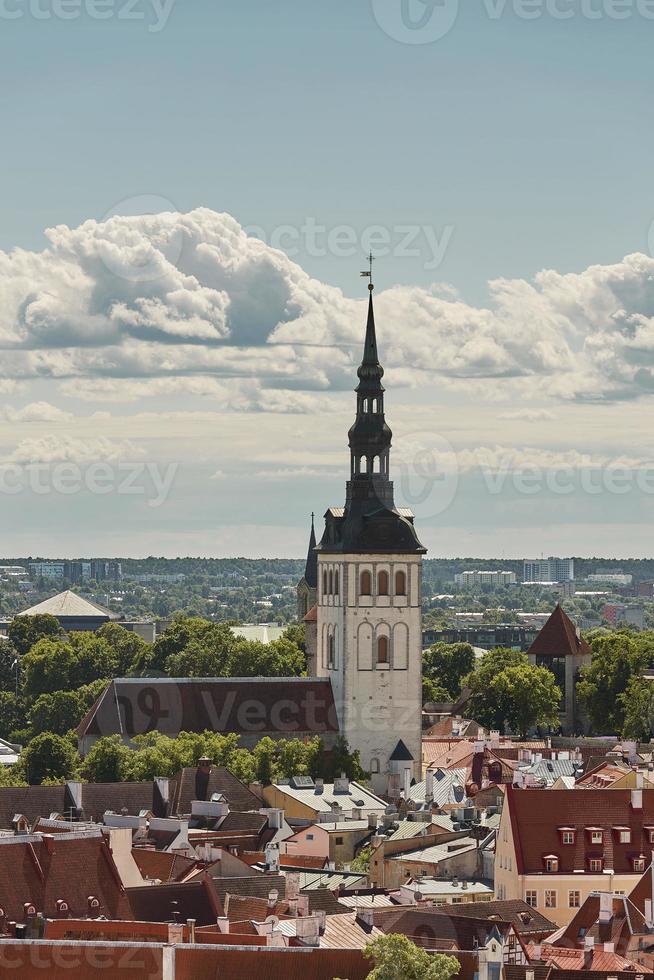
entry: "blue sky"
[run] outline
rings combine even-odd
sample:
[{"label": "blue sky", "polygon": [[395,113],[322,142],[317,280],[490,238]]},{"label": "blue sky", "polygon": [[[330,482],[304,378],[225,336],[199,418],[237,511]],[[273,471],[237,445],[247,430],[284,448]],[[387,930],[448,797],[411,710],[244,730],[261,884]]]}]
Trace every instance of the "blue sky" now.
[{"label": "blue sky", "polygon": [[[389,368],[389,416],[396,433],[397,460],[413,446],[398,486],[423,520],[431,553],[521,554],[523,550],[637,554],[651,509],[649,491],[589,493],[581,476],[591,468],[624,465],[642,473],[653,450],[642,428],[651,404],[652,317],[650,227],[654,217],[652,95],[654,20],[646,0],[465,1],[449,31],[430,43],[401,25],[401,0],[239,2],[138,0],[128,9],[124,0],[105,0],[106,20],[95,19],[99,0],[59,0],[72,19],[62,20],[56,0],[7,0],[0,4],[0,94],[3,129],[0,250],[25,249],[20,260],[0,261],[0,288],[3,292],[0,447],[9,466],[135,462],[178,467],[165,503],[153,509],[138,495],[73,493],[7,495],[2,531],[7,551],[64,553],[121,551],[125,553],[300,554],[307,515],[342,499],[353,374],[363,322],[359,268],[371,228],[376,247],[380,337]],[[452,445],[458,476],[451,502],[423,508],[408,475],[424,444],[440,440],[437,469]],[[111,215],[196,209],[225,214],[267,244],[262,253],[234,240],[231,225],[204,215],[192,224],[116,226]],[[156,250],[172,234],[161,254],[186,280],[162,270],[144,283],[123,270],[119,250],[134,247],[133,235]],[[491,492],[479,464],[481,452],[492,470],[540,466],[544,484],[534,497],[510,482]],[[438,6],[407,0],[408,16],[425,19],[425,33],[458,10],[452,0]],[[572,490],[559,494],[547,472],[573,468]],[[209,272],[199,244],[206,233],[222,256]],[[219,242],[229,242],[242,263],[235,273]],[[44,231],[64,224],[53,240]],[[643,262],[623,264],[635,252]]]}]

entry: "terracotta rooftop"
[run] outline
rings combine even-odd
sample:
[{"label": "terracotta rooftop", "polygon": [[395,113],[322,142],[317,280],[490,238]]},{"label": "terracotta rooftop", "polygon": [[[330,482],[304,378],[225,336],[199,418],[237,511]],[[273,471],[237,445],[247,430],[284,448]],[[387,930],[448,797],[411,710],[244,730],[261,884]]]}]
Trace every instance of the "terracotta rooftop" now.
[{"label": "terracotta rooftop", "polygon": [[[555,854],[559,859],[558,873],[588,870],[588,858],[603,857],[605,869],[624,874],[634,874],[633,857],[651,853],[649,826],[654,827],[654,792],[642,791],[642,808],[633,808],[631,790],[607,789],[581,789],[563,790],[517,789],[507,785],[506,799],[516,851],[518,873],[545,873],[544,855]],[[562,845],[560,827],[572,828],[576,831],[574,844]],[[592,844],[588,830],[592,826],[603,830],[603,844]],[[621,844],[617,830],[620,826],[630,829],[630,841]]]},{"label": "terracotta rooftop", "polygon": [[539,656],[590,656],[592,652],[589,645],[577,631],[576,626],[558,603],[555,609],[527,651],[528,655]]}]

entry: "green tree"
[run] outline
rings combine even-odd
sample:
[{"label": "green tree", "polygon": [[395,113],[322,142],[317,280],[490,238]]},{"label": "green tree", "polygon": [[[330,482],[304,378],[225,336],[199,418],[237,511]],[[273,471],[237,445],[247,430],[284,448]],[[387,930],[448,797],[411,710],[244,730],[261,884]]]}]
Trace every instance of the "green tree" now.
[{"label": "green tree", "polygon": [[525,739],[530,729],[538,725],[558,727],[559,723],[558,711],[562,695],[553,675],[547,668],[528,665],[521,665],[506,668],[495,677],[489,689],[489,699],[495,699],[503,708],[505,720],[512,732],[516,732]]},{"label": "green tree", "polygon": [[135,666],[150,655],[151,645],[141,638],[138,634],[134,633],[115,623],[107,623],[96,632],[95,636],[104,641],[112,652],[115,665],[116,676],[125,676],[131,673]]},{"label": "green tree", "polygon": [[640,742],[649,742],[654,734],[654,684],[651,680],[641,677],[632,677],[625,692],[617,697],[623,714],[622,737]]},{"label": "green tree", "polygon": [[428,703],[449,702],[450,698],[449,692],[435,681],[427,677],[423,676],[422,681],[422,701],[423,705]]},{"label": "green tree", "polygon": [[485,653],[475,668],[465,679],[463,684],[471,690],[471,698],[466,710],[467,714],[489,730],[502,730],[506,721],[508,708],[505,703],[497,700],[497,691],[494,696],[490,694],[491,685],[499,673],[509,667],[528,665],[528,659],[525,653],[507,648],[496,648]]},{"label": "green tree", "polygon": [[71,741],[67,738],[49,732],[45,732],[33,738],[23,753],[18,764],[20,774],[24,776],[29,784],[33,785],[42,783],[46,780],[55,780],[59,781],[71,778],[75,771],[79,762],[79,758]]},{"label": "green tree", "polygon": [[30,729],[34,735],[46,732],[62,735],[74,728],[79,724],[85,712],[79,693],[75,691],[56,691],[40,695],[32,705],[27,718]]},{"label": "green tree", "polygon": [[13,692],[0,691],[0,734],[5,738],[22,743],[26,740],[27,732],[25,731],[27,724],[25,701],[22,697],[17,698]]},{"label": "green tree", "polygon": [[370,868],[372,849],[371,845],[365,845],[359,852],[350,864],[351,871],[356,872],[360,872],[366,874],[370,873]]},{"label": "green tree", "polygon": [[350,751],[348,743],[344,736],[339,736],[336,740],[334,747],[329,751],[319,753],[315,763],[313,774],[322,778],[328,782],[333,782],[334,778],[340,777],[343,772],[349,779],[357,781],[366,779],[367,775],[361,766],[359,750]]},{"label": "green tree", "polygon": [[364,948],[364,956],[374,962],[374,967],[368,975],[368,980],[449,980],[460,972],[460,964],[456,958],[442,954],[432,953],[419,947],[406,936],[399,934],[391,934],[377,937]]},{"label": "green tree", "polygon": [[169,659],[185,650],[188,645],[194,641],[202,642],[212,630],[212,624],[206,620],[196,617],[178,617],[164,632],[147,651],[143,651],[135,666],[135,671],[139,673],[155,672],[162,673],[166,671],[166,664]]},{"label": "green tree", "polygon": [[240,640],[235,647],[230,662],[230,675],[237,677],[250,677],[301,676],[305,669],[305,658],[303,652],[293,641],[282,637],[267,644],[261,642]]},{"label": "green tree", "polygon": [[81,770],[82,777],[90,782],[103,783],[111,783],[123,781],[129,773],[132,753],[122,742],[119,734],[99,739],[91,748],[84,761]]},{"label": "green tree", "polygon": [[58,620],[49,614],[38,614],[33,616],[19,615],[14,617],[8,627],[8,636],[14,647],[22,657],[41,639],[59,637],[63,635],[63,631]]},{"label": "green tree", "polygon": [[592,661],[590,665],[581,669],[577,690],[577,696],[591,723],[593,730],[599,734],[616,734],[622,731],[625,721],[626,702],[623,697],[632,679],[640,675],[650,660],[649,644],[638,639],[636,635],[621,631],[605,636],[598,636],[592,640]]},{"label": "green tree", "polygon": [[423,676],[431,680],[448,692],[449,699],[456,699],[461,691],[461,681],[473,670],[475,663],[475,657],[473,647],[466,643],[459,643],[449,644],[440,642],[433,645],[423,653]]}]

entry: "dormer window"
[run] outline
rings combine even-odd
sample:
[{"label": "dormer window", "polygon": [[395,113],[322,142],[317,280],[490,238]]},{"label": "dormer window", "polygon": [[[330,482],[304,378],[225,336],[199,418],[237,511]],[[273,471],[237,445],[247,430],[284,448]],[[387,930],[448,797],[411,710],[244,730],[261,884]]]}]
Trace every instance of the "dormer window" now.
[{"label": "dormer window", "polygon": [[562,827],[558,829],[561,839],[561,843],[564,845],[574,845],[576,840],[576,833],[574,828],[568,827]]},{"label": "dormer window", "polygon": [[633,859],[633,868],[634,872],[643,873],[646,869],[646,858],[642,855]]},{"label": "dormer window", "polygon": [[603,845],[603,832],[602,828],[596,827],[588,827],[587,830],[590,840],[591,844],[599,845]]},{"label": "dormer window", "polygon": [[598,857],[594,858],[589,858],[589,872],[600,873],[603,871],[603,859]]},{"label": "dormer window", "polygon": [[650,844],[654,844],[654,828],[653,826],[649,826],[643,829],[647,830],[646,831],[648,835],[648,839]]},{"label": "dormer window", "polygon": [[631,831],[629,827],[619,826],[613,828],[616,835],[617,841],[621,844],[631,844]]},{"label": "dormer window", "polygon": [[559,869],[559,860],[558,855],[546,855],[544,858],[545,870],[550,873],[557,873]]}]

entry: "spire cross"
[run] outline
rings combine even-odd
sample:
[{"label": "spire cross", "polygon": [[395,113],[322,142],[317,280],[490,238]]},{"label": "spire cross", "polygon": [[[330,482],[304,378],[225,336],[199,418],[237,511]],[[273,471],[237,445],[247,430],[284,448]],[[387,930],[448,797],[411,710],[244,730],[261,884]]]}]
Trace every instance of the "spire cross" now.
[{"label": "spire cross", "polygon": [[372,281],[374,256],[371,251],[368,257],[369,265],[369,270],[363,271],[360,273],[361,277],[369,278],[370,282],[368,287],[371,292],[374,288],[374,285]]}]

